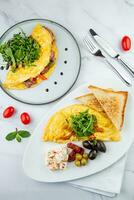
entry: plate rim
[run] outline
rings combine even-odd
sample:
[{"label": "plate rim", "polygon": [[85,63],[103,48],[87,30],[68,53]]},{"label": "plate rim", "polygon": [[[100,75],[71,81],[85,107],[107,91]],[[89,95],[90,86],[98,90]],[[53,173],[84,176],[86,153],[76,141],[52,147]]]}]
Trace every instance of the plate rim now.
[{"label": "plate rim", "polygon": [[80,48],[78,43],[76,39],[70,30],[69,30],[65,27],[59,23],[52,20],[50,20],[46,18],[31,18],[33,19],[29,19],[21,21],[17,23],[16,23],[7,29],[0,37],[0,43],[2,39],[8,32],[9,31],[17,25],[27,22],[34,21],[45,21],[49,22],[53,24],[55,24],[64,29],[70,34],[74,41],[77,47],[79,56],[79,67],[77,75],[71,86],[69,88],[64,94],[57,98],[51,101],[43,103],[35,103],[27,102],[23,100],[21,100],[17,98],[8,92],[8,90],[4,89],[4,86],[3,88],[2,83],[0,79],[0,87],[5,94],[6,94],[13,99],[19,102],[29,105],[39,106],[40,105],[44,105],[55,102],[56,101],[65,96],[73,87],[77,80],[80,73],[82,60]]},{"label": "plate rim", "polygon": [[[79,179],[94,175],[95,174],[99,173],[104,170],[113,165],[121,159],[126,153],[130,148],[134,141],[134,137],[133,139],[129,145],[127,146],[126,150],[121,153],[120,156],[121,157],[116,158],[113,162],[105,167],[104,167],[100,170],[88,175],[85,175],[81,177],[68,179],[64,180],[59,180],[53,181],[38,179],[30,175],[26,170],[24,165],[25,161],[24,162],[26,154],[30,144],[31,144],[31,141],[34,136],[34,135],[36,132],[36,131],[41,124],[47,114],[48,115],[51,111],[51,110],[56,108],[60,103],[61,105],[63,101],[64,103],[64,99],[60,100],[62,101],[56,103],[50,110],[45,113],[42,120],[40,120],[40,121],[35,128],[29,142],[28,143],[25,149],[23,156],[22,164],[24,173],[30,178],[39,182],[50,183],[59,183],[71,181],[79,180]],[[83,84],[82,84],[76,88],[70,93],[65,97],[63,98],[67,99],[65,98],[69,98],[71,97],[73,92],[76,90],[80,89],[84,87],[87,87],[90,83],[91,82],[87,82]],[[134,99],[134,94],[132,92],[132,88],[128,87],[128,89],[131,93],[131,94]]]}]

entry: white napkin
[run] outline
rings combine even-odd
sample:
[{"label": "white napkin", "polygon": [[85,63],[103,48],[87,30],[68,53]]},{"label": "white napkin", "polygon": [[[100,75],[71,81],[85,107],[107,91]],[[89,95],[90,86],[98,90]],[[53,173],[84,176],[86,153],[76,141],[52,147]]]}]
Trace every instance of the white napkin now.
[{"label": "white napkin", "polygon": [[74,181],[69,182],[71,185],[80,189],[96,193],[104,195],[109,197],[113,197],[120,193],[121,186],[124,173],[125,166],[126,160],[126,155],[125,155],[117,162],[111,166],[104,170],[96,174]]}]

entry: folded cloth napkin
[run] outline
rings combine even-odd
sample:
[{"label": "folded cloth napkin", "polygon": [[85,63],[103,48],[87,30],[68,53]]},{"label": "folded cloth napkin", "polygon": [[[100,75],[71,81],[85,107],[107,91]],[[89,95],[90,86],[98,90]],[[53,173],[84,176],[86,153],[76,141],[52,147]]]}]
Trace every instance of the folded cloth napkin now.
[{"label": "folded cloth napkin", "polygon": [[71,185],[80,189],[96,193],[110,197],[113,197],[120,193],[121,186],[124,173],[125,166],[126,160],[126,155],[125,155],[118,161],[111,166],[100,172],[84,178],[69,182]]}]

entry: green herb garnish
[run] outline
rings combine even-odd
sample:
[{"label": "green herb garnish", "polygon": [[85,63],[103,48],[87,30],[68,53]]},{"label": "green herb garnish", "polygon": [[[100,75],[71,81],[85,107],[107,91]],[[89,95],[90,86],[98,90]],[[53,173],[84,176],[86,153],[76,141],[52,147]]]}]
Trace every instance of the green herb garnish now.
[{"label": "green herb garnish", "polygon": [[94,131],[94,126],[96,125],[97,121],[96,116],[94,115],[89,114],[88,111],[89,110],[85,110],[87,111],[81,112],[77,115],[72,115],[70,118],[69,122],[70,126],[75,133],[76,133],[78,137],[81,137],[88,136],[94,133],[95,129]]},{"label": "green herb garnish", "polygon": [[92,141],[94,146],[96,146],[97,142],[97,140],[95,139]]},{"label": "green herb garnish", "polygon": [[6,140],[10,141],[15,139],[19,142],[21,142],[22,138],[25,138],[30,136],[31,135],[28,131],[22,130],[20,130],[18,131],[17,127],[15,131],[10,133],[5,137],[6,139]]},{"label": "green herb garnish", "polygon": [[34,61],[38,59],[40,55],[40,46],[38,42],[31,36],[26,36],[26,35],[22,30],[20,33],[16,34],[13,35],[13,38],[3,44],[0,45],[0,52],[2,55],[4,61],[10,64],[11,68],[11,69],[14,73],[19,64],[22,64],[22,66],[32,66]]},{"label": "green herb garnish", "polygon": [[15,139],[17,134],[16,131],[14,132],[9,133],[6,137],[6,140],[10,141]]},{"label": "green herb garnish", "polygon": [[30,133],[29,132],[24,130],[20,130],[19,132],[18,130],[18,134],[23,138],[25,138],[30,136]]},{"label": "green herb garnish", "polygon": [[16,134],[16,140],[19,142],[21,142],[21,138],[19,134]]}]

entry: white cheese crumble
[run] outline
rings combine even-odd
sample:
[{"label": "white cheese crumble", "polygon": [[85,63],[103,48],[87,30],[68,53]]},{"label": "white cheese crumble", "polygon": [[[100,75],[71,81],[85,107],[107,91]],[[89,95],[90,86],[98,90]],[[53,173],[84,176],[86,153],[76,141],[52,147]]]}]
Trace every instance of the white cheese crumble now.
[{"label": "white cheese crumble", "polygon": [[67,167],[68,155],[68,150],[66,146],[62,147],[56,149],[53,149],[48,151],[46,160],[46,164],[50,170],[60,170],[58,169],[62,170],[66,168]]}]

